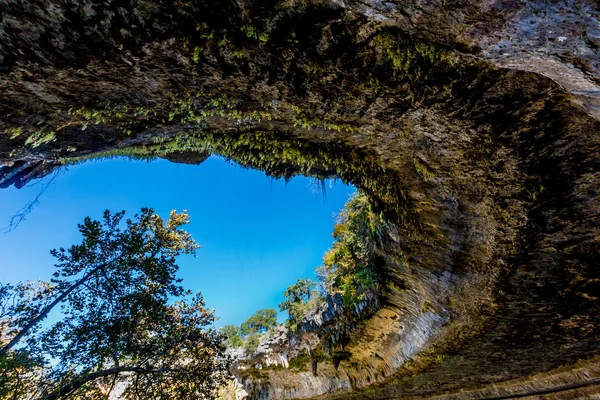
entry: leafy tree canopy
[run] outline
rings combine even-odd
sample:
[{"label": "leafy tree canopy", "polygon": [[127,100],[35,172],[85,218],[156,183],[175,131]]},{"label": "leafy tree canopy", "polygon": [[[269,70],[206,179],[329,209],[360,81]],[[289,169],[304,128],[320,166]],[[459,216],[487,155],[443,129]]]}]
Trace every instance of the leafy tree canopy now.
[{"label": "leafy tree canopy", "polygon": [[276,310],[272,309],[262,309],[259,310],[247,320],[241,324],[240,329],[243,336],[264,333],[278,325],[276,320],[277,314]]},{"label": "leafy tree canopy", "polygon": [[[188,214],[172,212],[166,221],[149,209],[143,209],[139,215],[123,222],[124,212],[112,214],[107,210],[101,222],[87,218],[78,226],[83,238],[80,244],[50,252],[58,260],[52,282],[2,287],[0,291],[0,398],[63,399],[67,398],[106,399],[117,385],[122,399],[172,399],[211,398],[216,388],[227,374],[228,365],[224,356],[223,335],[208,327],[214,320],[213,311],[207,310],[200,294],[193,295],[178,283],[176,257],[194,253],[198,246],[189,234],[179,227],[189,222]],[[53,324],[40,324],[51,312],[60,314],[60,320]]]},{"label": "leafy tree canopy", "polygon": [[311,298],[320,296],[314,290],[316,283],[308,278],[300,279],[294,284],[288,287],[284,292],[284,301],[279,304],[280,311],[287,311],[290,323],[294,324],[301,320],[307,311],[308,307],[306,306],[311,299]]},{"label": "leafy tree canopy", "polygon": [[282,311],[286,309],[285,304],[302,302],[306,303],[310,298],[313,290],[315,286],[315,282],[307,278],[298,279],[296,283],[290,286],[284,292],[285,301],[279,304]]},{"label": "leafy tree canopy", "polygon": [[240,328],[236,326],[231,325],[227,325],[223,327],[222,326],[221,331],[225,336],[228,343],[232,347],[239,347],[243,345],[243,339],[240,332]]}]

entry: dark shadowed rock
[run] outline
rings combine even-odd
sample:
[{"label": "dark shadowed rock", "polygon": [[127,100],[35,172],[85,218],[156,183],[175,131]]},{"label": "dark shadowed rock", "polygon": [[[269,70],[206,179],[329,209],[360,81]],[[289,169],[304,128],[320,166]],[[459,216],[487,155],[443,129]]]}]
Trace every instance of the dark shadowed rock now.
[{"label": "dark shadowed rock", "polygon": [[189,151],[175,151],[164,155],[163,158],[175,163],[189,164],[194,165],[199,165],[205,161],[206,159],[210,157],[210,152],[203,152],[193,151],[187,150]]}]

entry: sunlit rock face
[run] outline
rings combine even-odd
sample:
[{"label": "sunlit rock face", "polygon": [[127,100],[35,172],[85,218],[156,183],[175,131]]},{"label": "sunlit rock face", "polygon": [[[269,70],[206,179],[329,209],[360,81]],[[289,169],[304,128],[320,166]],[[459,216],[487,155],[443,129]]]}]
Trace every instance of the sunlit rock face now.
[{"label": "sunlit rock face", "polygon": [[32,1],[26,6],[1,0],[3,23],[0,27],[0,186],[20,186],[60,166],[98,156],[164,157],[177,162],[199,163],[208,153],[217,153],[280,178],[301,174],[344,179],[364,191],[396,226],[385,232],[378,271],[385,288],[370,310],[351,324],[343,343],[332,349],[344,356],[304,365],[291,360],[315,347],[338,321],[329,308],[313,315],[298,335],[280,331],[238,370],[237,396],[253,399],[308,398],[325,395],[335,398],[479,398],[515,395],[590,396],[594,393],[599,346],[600,172],[598,105],[599,63],[599,6],[596,1],[407,1],[402,3],[373,1],[247,2],[195,0],[176,5],[150,1],[120,3],[87,1],[74,8],[69,1]]},{"label": "sunlit rock face", "polygon": [[349,1],[347,6],[384,24],[401,27],[403,31],[418,35],[425,35],[441,42],[451,42],[458,46],[464,46],[466,51],[488,60],[497,66],[519,70],[535,72],[552,79],[573,95],[573,100],[595,118],[600,118],[600,18],[600,12],[597,2],[570,0],[549,2],[542,0],[517,2],[509,0],[483,1],[472,0],[441,3],[417,0],[400,3],[380,1]]}]

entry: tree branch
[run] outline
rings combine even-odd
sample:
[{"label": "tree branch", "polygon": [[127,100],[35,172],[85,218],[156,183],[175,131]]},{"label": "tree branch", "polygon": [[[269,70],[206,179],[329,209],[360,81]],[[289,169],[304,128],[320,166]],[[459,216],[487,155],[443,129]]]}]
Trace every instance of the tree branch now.
[{"label": "tree branch", "polygon": [[[8,225],[0,230],[5,232],[5,234],[11,232],[17,228],[33,210],[33,208],[39,204],[39,200],[40,198],[54,181],[58,175],[61,170],[60,168],[55,170],[52,176],[48,182],[44,184],[34,199],[26,204],[11,217],[10,217]],[[37,183],[32,184],[28,186],[30,187],[35,186]],[[38,183],[42,181],[40,180]]]},{"label": "tree branch", "polygon": [[45,396],[43,400],[58,400],[67,397],[86,384],[100,378],[106,377],[114,375],[115,377],[120,374],[126,372],[131,372],[138,375],[143,374],[154,374],[175,371],[172,369],[160,369],[156,370],[150,369],[145,369],[140,367],[128,366],[118,366],[116,367],[110,368],[103,370],[94,372],[80,376],[74,380]]},{"label": "tree branch", "polygon": [[38,316],[33,319],[12,339],[4,346],[0,350],[0,356],[6,353],[19,342],[21,338],[27,334],[36,324],[43,320],[54,307],[61,302],[72,292],[87,281],[92,275],[106,267],[110,263],[103,263],[93,269],[78,281],[63,292],[50,304],[43,309]]},{"label": "tree branch", "polygon": [[112,381],[111,386],[107,392],[106,395],[106,400],[109,400],[111,394],[114,389],[115,385],[117,380],[118,374],[115,374]]}]

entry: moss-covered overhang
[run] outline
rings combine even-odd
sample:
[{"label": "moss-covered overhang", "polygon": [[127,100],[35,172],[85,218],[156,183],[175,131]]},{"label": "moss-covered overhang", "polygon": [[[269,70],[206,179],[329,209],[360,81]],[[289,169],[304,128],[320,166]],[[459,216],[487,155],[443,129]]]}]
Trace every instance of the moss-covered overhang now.
[{"label": "moss-covered overhang", "polygon": [[[410,394],[417,396],[480,386],[531,375],[598,354],[598,338],[599,180],[599,123],[565,89],[539,74],[501,69],[482,58],[478,45],[493,29],[505,29],[511,21],[500,11],[483,11],[478,2],[466,2],[451,12],[426,13],[434,6],[414,3],[408,11],[390,3],[369,6],[345,2],[246,2],[193,0],[186,2],[106,2],[32,1],[25,5],[2,1],[0,100],[0,182],[21,185],[62,165],[102,156],[163,157],[186,162],[213,152],[281,178],[301,174],[323,177],[337,176],[362,188],[401,229],[395,246],[410,255],[404,270],[387,271],[412,284],[413,292],[389,296],[384,309],[406,321],[426,313],[418,296],[425,294],[431,307],[448,311],[449,321],[404,367],[395,368],[364,351],[359,366],[369,365],[369,381],[347,361],[340,365],[356,388],[383,381],[379,387],[358,396],[380,398]],[[368,340],[383,326],[387,316],[382,314],[355,332],[354,348],[369,348]],[[449,279],[447,291],[437,291],[429,280]],[[392,337],[380,346],[393,346]]]}]

